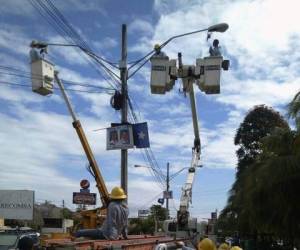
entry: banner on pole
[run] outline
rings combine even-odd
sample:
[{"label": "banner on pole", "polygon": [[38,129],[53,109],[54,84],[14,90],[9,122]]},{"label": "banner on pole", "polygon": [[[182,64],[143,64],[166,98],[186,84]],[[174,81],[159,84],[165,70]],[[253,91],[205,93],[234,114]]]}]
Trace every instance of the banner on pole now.
[{"label": "banner on pole", "polygon": [[122,126],[118,126],[107,128],[107,150],[122,149],[126,149],[133,148],[134,146],[133,136],[132,127],[131,125],[120,125]]},{"label": "banner on pole", "polygon": [[147,122],[142,122],[144,123],[139,123],[131,125],[133,126],[133,132],[134,144],[136,147],[137,148],[148,148],[150,147],[148,129]]}]

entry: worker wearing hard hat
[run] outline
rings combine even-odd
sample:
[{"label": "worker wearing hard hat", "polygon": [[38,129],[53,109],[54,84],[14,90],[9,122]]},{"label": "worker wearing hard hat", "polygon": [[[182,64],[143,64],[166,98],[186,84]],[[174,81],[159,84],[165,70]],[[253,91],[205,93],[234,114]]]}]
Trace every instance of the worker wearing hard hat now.
[{"label": "worker wearing hard hat", "polygon": [[121,236],[125,239],[127,239],[128,210],[128,208],[124,201],[127,197],[124,191],[121,187],[114,187],[111,192],[110,197],[111,200],[108,206],[107,211],[107,216],[100,229],[88,229],[80,230],[76,232],[75,237],[86,237],[94,239],[99,239],[118,240]]},{"label": "worker wearing hard hat", "polygon": [[223,243],[219,246],[218,250],[229,250],[230,248],[230,247],[227,243]]},{"label": "worker wearing hard hat", "polygon": [[163,52],[161,50],[161,45],[157,44],[155,44],[154,49],[155,53],[154,56],[157,57],[167,57],[167,55]]},{"label": "worker wearing hard hat", "polygon": [[244,250],[238,246],[234,246],[229,250]]},{"label": "worker wearing hard hat", "polygon": [[216,250],[216,247],[213,241],[208,238],[205,238],[199,242],[198,245],[198,250]]},{"label": "worker wearing hard hat", "polygon": [[42,57],[40,53],[38,51],[36,47],[35,47],[37,42],[33,40],[30,45],[31,48],[30,53],[30,62],[32,63],[41,59],[42,59]]},{"label": "worker wearing hard hat", "polygon": [[[216,250],[216,247],[213,241],[208,238],[204,238],[203,240],[199,241],[198,245],[197,246],[197,250]],[[196,249],[185,246],[184,242],[180,241],[178,242],[176,242],[177,247],[180,247],[180,249],[185,250],[194,250]]]}]

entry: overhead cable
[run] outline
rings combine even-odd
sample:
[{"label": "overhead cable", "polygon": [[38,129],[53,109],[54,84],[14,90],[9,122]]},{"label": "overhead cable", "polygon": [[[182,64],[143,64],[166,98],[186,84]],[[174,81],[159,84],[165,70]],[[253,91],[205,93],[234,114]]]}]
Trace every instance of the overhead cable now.
[{"label": "overhead cable", "polygon": [[[119,88],[118,87],[119,83],[114,77],[110,79],[104,76],[97,66],[95,68],[95,61],[91,61],[90,55],[87,55],[86,51],[81,48],[83,48],[92,52],[88,45],[72,27],[63,16],[50,0],[45,1],[37,0],[29,0],[31,4],[48,23],[68,42],[77,45],[80,50],[84,52],[88,57],[84,57],[88,62],[100,75],[103,79],[115,89]],[[109,75],[112,74],[107,69],[103,67],[103,63],[99,63],[99,59],[97,62],[102,68],[105,73]],[[111,82],[112,79],[115,83]]]}]

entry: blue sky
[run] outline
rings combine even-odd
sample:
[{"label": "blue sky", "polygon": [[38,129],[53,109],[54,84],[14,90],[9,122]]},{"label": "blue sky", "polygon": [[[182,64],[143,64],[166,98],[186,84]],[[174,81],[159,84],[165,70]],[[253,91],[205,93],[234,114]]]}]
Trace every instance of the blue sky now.
[{"label": "blue sky", "polygon": [[[235,132],[247,111],[256,104],[267,104],[284,113],[286,105],[299,89],[300,28],[298,11],[300,6],[298,0],[241,0],[237,1],[227,0],[122,1],[94,0],[87,1],[71,0],[51,0],[96,54],[116,63],[120,58],[121,24],[127,24],[128,34],[128,61],[136,60],[150,51],[155,43],[160,43],[175,35],[204,28],[225,21],[230,27],[226,33],[213,34],[212,38],[219,38],[225,57],[231,60],[230,71],[222,72],[221,91],[219,95],[206,95],[196,89],[201,139],[203,144],[201,160],[204,167],[197,172],[193,192],[192,215],[203,219],[216,209],[221,210],[226,203],[227,193],[234,179],[236,160],[233,139]],[[59,205],[64,198],[67,206],[74,208],[71,202],[72,192],[79,190],[79,183],[82,178],[92,180],[85,168],[87,162],[76,134],[71,124],[71,118],[57,89],[50,97],[43,97],[31,92],[30,88],[3,84],[7,82],[30,85],[30,79],[10,75],[2,68],[0,72],[0,158],[0,189],[35,189],[37,201],[50,200]],[[150,72],[148,64],[128,82],[131,97],[140,121],[148,121],[151,148],[160,167],[164,170],[168,161],[171,166],[171,174],[190,165],[193,140],[193,131],[188,99],[179,93],[179,80],[170,92],[165,95],[151,95],[149,83]],[[0,65],[12,67],[29,73],[29,44],[33,39],[61,43],[68,43],[32,6],[29,0],[1,1],[0,12]],[[82,123],[109,189],[120,183],[120,153],[116,151],[106,151],[105,130],[93,131],[120,120],[120,113],[113,110],[109,104],[111,95],[106,93],[67,92]],[[133,168],[134,164],[149,165],[143,158],[139,149],[129,150],[129,204],[132,216],[136,215],[138,209],[144,209],[155,203],[162,189],[147,169]],[[84,58],[84,54],[75,48],[59,47],[49,47],[49,59],[56,65],[62,79],[105,87],[110,86]],[[182,52],[184,63],[194,64],[196,59],[207,55],[210,42],[206,42],[206,34],[202,33],[172,41],[163,50],[172,58],[176,58],[178,52]],[[184,171],[171,182],[171,188],[174,192],[174,202],[170,202],[171,214],[175,214],[186,175]],[[79,91],[87,88],[72,86]]]}]

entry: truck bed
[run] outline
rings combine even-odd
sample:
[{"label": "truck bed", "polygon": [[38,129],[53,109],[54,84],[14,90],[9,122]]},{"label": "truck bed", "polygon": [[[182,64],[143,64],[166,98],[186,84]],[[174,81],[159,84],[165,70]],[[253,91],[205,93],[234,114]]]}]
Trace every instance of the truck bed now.
[{"label": "truck bed", "polygon": [[65,250],[63,249],[89,250],[112,249],[126,249],[130,250],[134,249],[147,250],[153,250],[156,245],[160,243],[165,243],[169,245],[174,245],[175,241],[186,241],[183,239],[174,239],[170,237],[166,236],[158,236],[136,235],[130,235],[128,240],[112,240],[114,241],[106,240],[76,240],[72,241],[71,239],[51,239],[45,240],[43,245],[46,249]]}]

